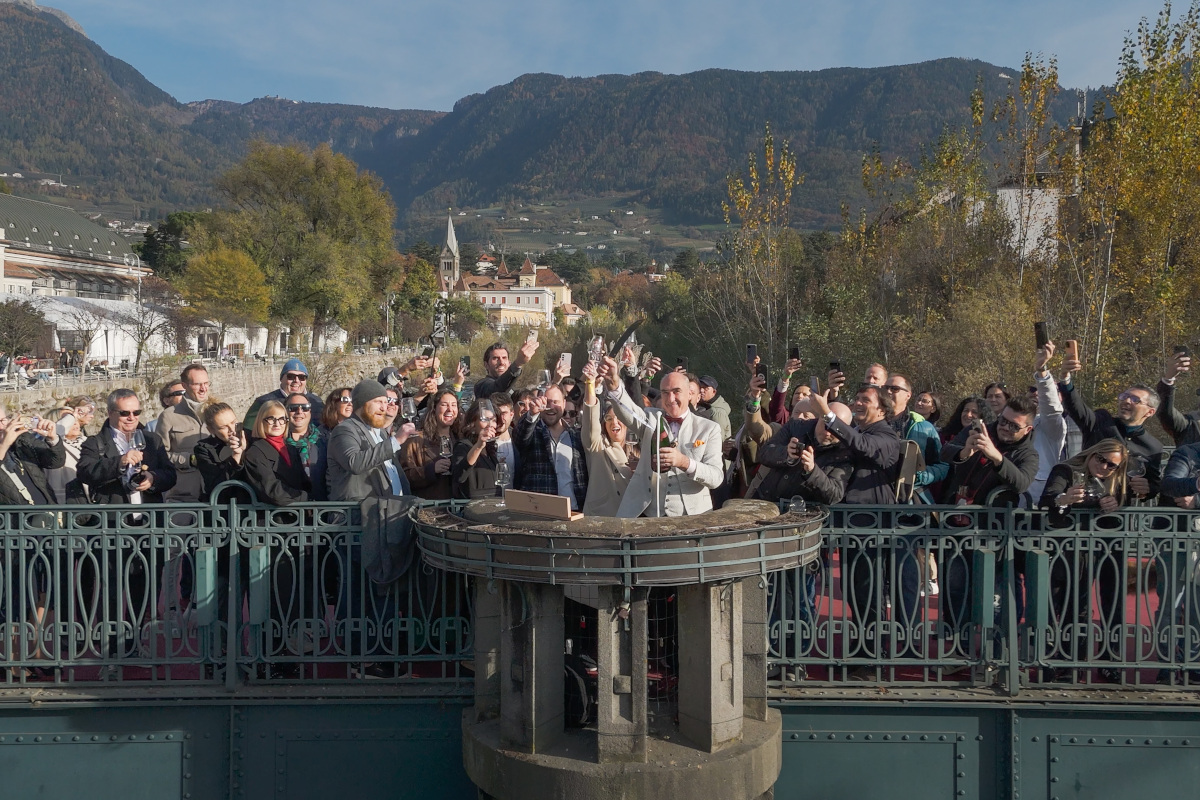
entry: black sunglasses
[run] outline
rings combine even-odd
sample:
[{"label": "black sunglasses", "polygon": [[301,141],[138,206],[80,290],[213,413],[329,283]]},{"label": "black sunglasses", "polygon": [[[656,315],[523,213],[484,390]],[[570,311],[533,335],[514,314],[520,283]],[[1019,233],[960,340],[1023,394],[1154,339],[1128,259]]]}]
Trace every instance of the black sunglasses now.
[{"label": "black sunglasses", "polygon": [[300,373],[286,373],[285,376],[286,380],[293,382],[302,382],[307,380],[307,375]]},{"label": "black sunglasses", "polygon": [[309,412],[311,409],[311,404],[306,403],[304,404],[291,404],[287,406],[287,410],[289,413],[304,412]]},{"label": "black sunglasses", "polygon": [[167,397],[183,397],[186,393],[183,389],[178,391],[174,391],[166,394]]},{"label": "black sunglasses", "polygon": [[140,408],[136,410],[119,410],[118,413],[120,417],[124,418],[135,417],[139,417],[142,412]]},{"label": "black sunglasses", "polygon": [[349,396],[342,396],[337,398],[337,402],[344,404],[348,404],[352,403],[352,398]]}]

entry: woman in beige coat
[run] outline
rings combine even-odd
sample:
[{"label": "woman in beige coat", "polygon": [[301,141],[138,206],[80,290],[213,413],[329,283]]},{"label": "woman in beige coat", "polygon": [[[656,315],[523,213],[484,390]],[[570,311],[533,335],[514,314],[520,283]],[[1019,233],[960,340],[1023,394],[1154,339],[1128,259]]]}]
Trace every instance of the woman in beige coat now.
[{"label": "woman in beige coat", "polygon": [[615,516],[625,490],[637,464],[637,449],[626,441],[628,429],[617,417],[612,409],[601,406],[595,392],[596,366],[590,362],[583,368],[583,403],[581,415],[581,437],[586,453],[589,480],[583,510],[586,516]]}]

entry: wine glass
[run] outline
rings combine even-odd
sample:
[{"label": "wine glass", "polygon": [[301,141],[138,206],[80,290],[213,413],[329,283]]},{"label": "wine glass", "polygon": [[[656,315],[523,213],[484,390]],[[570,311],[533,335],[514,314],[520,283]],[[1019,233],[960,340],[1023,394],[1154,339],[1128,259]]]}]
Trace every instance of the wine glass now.
[{"label": "wine glass", "polygon": [[551,374],[549,370],[544,369],[539,371],[539,391],[544,392],[551,382]]},{"label": "wine glass", "polygon": [[496,506],[500,508],[506,507],[505,498],[505,490],[511,486],[511,473],[509,465],[506,461],[502,460],[498,462],[495,471],[495,484],[498,490],[497,495],[500,499]]},{"label": "wine glass", "polygon": [[443,458],[448,458],[451,454],[451,438],[448,436],[441,436],[439,439],[439,456]]},{"label": "wine glass", "polygon": [[408,421],[414,421],[417,415],[416,401],[411,397],[406,397],[401,400],[401,416]]},{"label": "wine glass", "polygon": [[133,450],[144,451],[146,447],[146,440],[144,432],[141,428],[137,428],[128,436],[129,448]]}]

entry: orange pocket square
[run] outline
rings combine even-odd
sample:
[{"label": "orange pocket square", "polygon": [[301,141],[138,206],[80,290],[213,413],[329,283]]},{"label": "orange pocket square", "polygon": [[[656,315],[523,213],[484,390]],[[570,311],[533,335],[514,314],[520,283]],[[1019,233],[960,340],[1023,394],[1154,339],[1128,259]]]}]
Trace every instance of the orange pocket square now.
[{"label": "orange pocket square", "polygon": [[697,440],[693,442],[693,447],[699,447],[704,445],[706,440],[700,439]]}]

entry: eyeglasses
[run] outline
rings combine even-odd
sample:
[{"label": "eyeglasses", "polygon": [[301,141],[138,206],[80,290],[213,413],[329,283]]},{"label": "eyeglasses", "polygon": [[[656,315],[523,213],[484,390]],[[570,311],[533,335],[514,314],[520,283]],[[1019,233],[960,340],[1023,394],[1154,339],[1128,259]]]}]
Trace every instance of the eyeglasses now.
[{"label": "eyeglasses", "polygon": [[566,410],[563,412],[563,416],[574,417],[578,416],[578,411],[574,410]]},{"label": "eyeglasses", "polygon": [[1016,431],[1028,426],[1002,416],[997,421],[997,427],[1003,427],[1009,430]]},{"label": "eyeglasses", "polygon": [[399,404],[399,398],[388,397],[386,400],[387,405],[391,406],[395,406]]},{"label": "eyeglasses", "polygon": [[909,390],[901,386],[891,385],[882,387],[884,391],[893,394],[903,391],[907,392]]},{"label": "eyeglasses", "polygon": [[307,375],[302,373],[285,373],[285,379],[289,382],[303,382],[307,380]]},{"label": "eyeglasses", "polygon": [[349,396],[341,396],[336,399],[336,402],[343,404],[351,404],[353,399]]},{"label": "eyeglasses", "polygon": [[1121,465],[1120,462],[1114,462],[1107,459],[1098,453],[1092,455],[1100,467],[1107,469],[1112,470],[1116,469]]},{"label": "eyeglasses", "polygon": [[311,404],[306,403],[304,404],[291,404],[287,406],[287,410],[289,413],[308,412],[311,410]]},{"label": "eyeglasses", "polygon": [[281,425],[286,423],[287,421],[286,417],[280,417],[268,416],[263,418],[265,424],[270,425]]},{"label": "eyeglasses", "polygon": [[139,417],[142,412],[140,408],[136,410],[118,410],[119,416],[123,418],[135,417]]},{"label": "eyeglasses", "polygon": [[1139,405],[1145,402],[1141,397],[1131,392],[1124,392],[1118,396],[1118,401],[1127,401],[1135,405]]}]

